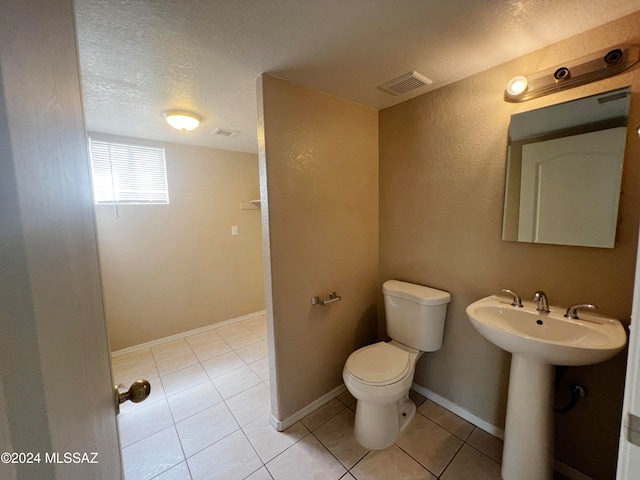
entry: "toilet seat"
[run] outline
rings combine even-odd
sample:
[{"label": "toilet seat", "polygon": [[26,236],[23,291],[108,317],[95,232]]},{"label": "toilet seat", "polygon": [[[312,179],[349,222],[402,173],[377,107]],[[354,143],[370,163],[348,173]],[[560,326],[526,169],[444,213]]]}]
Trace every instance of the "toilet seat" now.
[{"label": "toilet seat", "polygon": [[352,353],[349,357],[345,365],[346,369],[352,376],[365,383],[371,385],[381,386],[388,385],[399,382],[410,373],[413,367],[413,361],[418,353],[414,354],[390,343],[380,342],[362,348]]}]

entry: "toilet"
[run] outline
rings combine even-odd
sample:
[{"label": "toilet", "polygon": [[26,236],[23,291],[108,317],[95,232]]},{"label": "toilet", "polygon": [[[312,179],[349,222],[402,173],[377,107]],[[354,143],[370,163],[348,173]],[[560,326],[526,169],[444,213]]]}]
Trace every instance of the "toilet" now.
[{"label": "toilet", "polygon": [[414,416],[417,408],[408,396],[413,380],[416,364],[422,353],[440,350],[442,343],[446,310],[451,298],[450,293],[429,287],[396,280],[388,280],[383,285],[387,332],[392,341],[380,342],[361,348],[350,355],[343,370],[343,379],[348,390],[357,400],[354,433],[356,439],[365,449],[382,450],[392,445]]}]

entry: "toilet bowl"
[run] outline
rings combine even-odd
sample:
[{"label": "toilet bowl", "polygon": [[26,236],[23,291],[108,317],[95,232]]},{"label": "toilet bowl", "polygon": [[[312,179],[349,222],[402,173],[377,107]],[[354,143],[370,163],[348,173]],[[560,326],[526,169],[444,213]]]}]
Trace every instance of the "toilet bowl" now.
[{"label": "toilet bowl", "polygon": [[393,340],[366,346],[352,353],[347,360],[343,372],[343,379],[348,390],[357,399],[354,432],[355,439],[365,448],[379,450],[387,448],[396,441],[400,433],[409,423],[415,414],[416,406],[408,397],[413,380],[417,361],[425,351],[434,351],[441,347],[446,306],[450,299],[449,293],[427,287],[390,279],[383,286],[388,331]]},{"label": "toilet bowl", "polygon": [[422,353],[392,341],[388,343],[381,342],[362,348],[349,356],[343,372],[343,378],[347,388],[357,401],[354,434],[359,443],[369,449],[381,450],[393,444],[400,433],[413,417],[416,409],[414,404],[407,396],[412,384],[416,363]]}]

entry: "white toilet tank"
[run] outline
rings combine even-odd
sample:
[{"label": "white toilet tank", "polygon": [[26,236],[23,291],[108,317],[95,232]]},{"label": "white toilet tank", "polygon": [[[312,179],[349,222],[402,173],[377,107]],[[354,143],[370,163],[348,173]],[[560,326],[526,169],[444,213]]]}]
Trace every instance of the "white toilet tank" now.
[{"label": "white toilet tank", "polygon": [[447,306],[451,299],[451,295],[447,292],[424,286],[395,280],[387,280],[383,286],[387,333],[394,340],[402,344],[424,352],[438,351],[442,346],[444,326]]}]

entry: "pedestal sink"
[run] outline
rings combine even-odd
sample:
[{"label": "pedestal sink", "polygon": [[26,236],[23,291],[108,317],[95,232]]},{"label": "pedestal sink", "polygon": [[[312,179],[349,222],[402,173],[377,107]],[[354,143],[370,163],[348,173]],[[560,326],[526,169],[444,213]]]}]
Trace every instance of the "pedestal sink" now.
[{"label": "pedestal sink", "polygon": [[623,349],[627,340],[625,330],[618,320],[580,311],[580,319],[569,319],[564,317],[565,309],[551,306],[549,313],[537,312],[535,303],[523,302],[523,307],[512,306],[506,299],[498,296],[490,296],[477,301],[467,307],[466,312],[472,324],[487,340],[512,354],[509,383],[502,469],[502,479],[507,480],[551,480],[553,456],[553,398],[554,366],[559,365],[573,366],[595,364],[610,359]]}]

